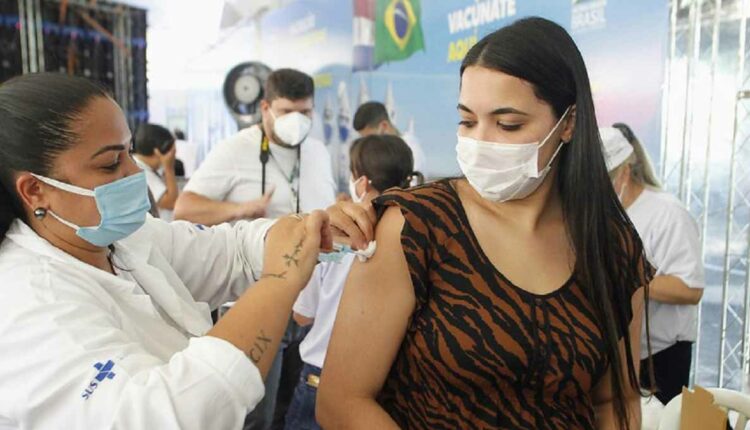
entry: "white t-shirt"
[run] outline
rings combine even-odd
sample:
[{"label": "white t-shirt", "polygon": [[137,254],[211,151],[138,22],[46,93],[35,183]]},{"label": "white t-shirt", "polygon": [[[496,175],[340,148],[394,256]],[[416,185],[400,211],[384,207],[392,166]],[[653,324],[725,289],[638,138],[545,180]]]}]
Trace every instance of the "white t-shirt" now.
[{"label": "white t-shirt", "polygon": [[[153,169],[137,156],[133,156],[136,163],[145,173],[148,187],[152,194],[155,202],[157,202],[163,197],[167,190],[166,184],[160,174],[153,170]],[[159,213],[159,218],[168,221],[173,221],[173,211],[161,208],[157,208]]]},{"label": "white t-shirt", "polygon": [[418,171],[421,173],[425,174],[426,161],[426,157],[422,147],[421,143],[417,137],[413,134],[409,132],[401,134],[401,137],[410,148],[412,152],[414,159],[414,170]]},{"label": "white t-shirt", "polygon": [[175,140],[176,150],[176,159],[182,161],[185,171],[185,177],[190,178],[195,170],[196,169],[198,150],[198,145],[188,141],[180,140]]},{"label": "white t-shirt", "polygon": [[[275,189],[271,202],[266,213],[266,218],[275,218],[296,212],[296,195],[293,188],[300,187],[300,212],[307,212],[328,207],[335,202],[335,187],[329,154],[323,142],[308,137],[301,145],[300,177],[290,185],[288,178],[292,177],[297,161],[297,150],[285,148],[275,144],[270,145],[271,156],[266,166],[266,190]],[[262,165],[260,161],[260,150],[262,135],[260,126],[254,126],[239,132],[232,137],[216,146],[193,174],[184,189],[214,200],[238,203],[259,199],[262,195]]]},{"label": "white t-shirt", "polygon": [[145,173],[148,187],[157,203],[166,192],[167,188],[162,177],[147,164],[136,155],[133,157],[136,163]]},{"label": "white t-shirt", "polygon": [[298,297],[293,307],[293,311],[308,318],[314,318],[314,322],[310,331],[300,345],[300,356],[305,363],[322,368],[325,360],[326,354],[337,312],[338,307],[345,283],[355,258],[353,254],[345,255],[340,263],[322,263],[317,266],[308,284]]},{"label": "white t-shirt", "polygon": [[[689,213],[675,197],[665,192],[645,189],[627,211],[642,240],[648,260],[656,269],[656,276],[669,275],[679,278],[690,288],[705,288],[704,269],[702,260],[699,227]],[[650,326],[652,353],[657,353],[671,346],[678,341],[695,341],[697,332],[697,305],[677,305],[662,303],[651,299],[649,307]],[[644,324],[641,352],[641,358],[646,358],[648,354]]]}]

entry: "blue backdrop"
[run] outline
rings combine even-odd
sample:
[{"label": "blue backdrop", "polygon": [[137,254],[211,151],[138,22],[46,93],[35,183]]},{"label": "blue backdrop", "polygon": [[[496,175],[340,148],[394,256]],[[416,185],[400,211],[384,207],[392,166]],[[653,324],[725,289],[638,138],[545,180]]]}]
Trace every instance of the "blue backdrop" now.
[{"label": "blue backdrop", "polygon": [[591,79],[600,125],[621,121],[632,125],[656,161],[660,138],[662,88],[668,28],[668,5],[666,1],[638,0],[421,0],[421,7],[425,48],[403,61],[385,64],[372,71],[352,72],[354,2],[361,0],[293,0],[285,6],[266,14],[261,23],[262,50],[257,57],[273,67],[293,67],[312,74],[316,80],[316,116],[315,135],[324,140],[326,123],[334,128],[328,141],[335,158],[344,172],[346,146],[340,146],[342,136],[351,141],[352,133],[339,133],[337,122],[351,119],[360,98],[361,87],[365,86],[370,100],[385,101],[389,85],[392,93],[397,126],[403,130],[412,127],[427,153],[427,174],[434,177],[457,174],[458,169],[455,159],[455,131],[458,118],[455,108],[458,96],[458,71],[461,59],[470,46],[487,33],[523,17],[537,15],[553,20],[571,32],[584,56]]}]

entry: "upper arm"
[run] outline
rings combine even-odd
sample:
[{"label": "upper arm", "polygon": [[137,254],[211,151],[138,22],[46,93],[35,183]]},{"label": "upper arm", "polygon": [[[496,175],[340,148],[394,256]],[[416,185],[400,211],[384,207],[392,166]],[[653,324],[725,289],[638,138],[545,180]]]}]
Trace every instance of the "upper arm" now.
[{"label": "upper arm", "polygon": [[274,221],[261,219],[250,222],[242,221],[233,225],[223,224],[212,227],[205,227],[182,221],[168,223],[154,219],[148,221],[148,228],[138,234],[149,236],[140,240],[150,240],[161,252],[170,266],[188,289],[195,300],[208,303],[213,310],[227,301],[236,300],[262,273],[265,236]]},{"label": "upper arm", "polygon": [[[615,424],[611,378],[611,373],[613,369],[609,368],[599,382],[593,389],[591,397],[596,410],[596,418],[600,428],[605,429],[615,428]],[[640,368],[641,335],[643,322],[644,302],[644,296],[645,288],[640,288],[632,295],[631,306],[633,317],[628,327],[630,354],[634,367],[637,385]],[[640,391],[632,386],[629,375],[625,338],[621,338],[618,344],[621,360],[621,372],[623,380],[626,399],[628,400],[631,423],[631,428],[641,428],[633,423],[640,422]]]},{"label": "upper arm", "polygon": [[312,325],[314,322],[314,318],[310,318],[296,312],[293,312],[293,318],[296,323],[300,326],[302,327],[306,327]]},{"label": "upper arm", "polygon": [[[647,259],[643,250],[643,245],[637,233],[629,224],[617,225],[615,232],[621,245],[617,250],[618,262],[617,266],[618,274],[613,276],[620,281],[612,292],[612,297],[617,319],[623,323],[616,323],[619,338],[618,347],[620,362],[619,372],[628,409],[631,428],[640,428],[640,386],[639,382],[641,337],[643,322],[645,295],[652,279],[654,270]],[[592,401],[595,406],[598,428],[605,429],[616,428],[613,388],[611,384],[612,373],[615,369],[610,366],[592,391],[591,395]],[[631,376],[629,362],[633,365],[633,380]]]},{"label": "upper arm", "polygon": [[384,382],[400,347],[407,329],[408,323],[415,307],[415,295],[400,238],[404,220],[399,208],[394,207],[387,210],[378,225],[376,233],[378,248],[372,259],[365,263],[355,263],[350,273],[339,307],[337,317],[328,351],[319,393],[321,402],[336,402],[347,399],[374,399]]}]

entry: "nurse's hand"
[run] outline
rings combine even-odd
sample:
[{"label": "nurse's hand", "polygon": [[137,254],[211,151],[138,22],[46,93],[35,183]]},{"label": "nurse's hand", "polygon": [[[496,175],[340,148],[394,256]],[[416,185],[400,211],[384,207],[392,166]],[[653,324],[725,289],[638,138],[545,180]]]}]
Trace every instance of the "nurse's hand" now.
[{"label": "nurse's hand", "polygon": [[264,271],[261,278],[285,281],[291,286],[301,289],[307,284],[318,261],[318,257],[320,250],[332,250],[332,238],[328,215],[322,211],[315,211],[303,217],[296,215],[280,218],[269,231],[267,236],[264,257]]},{"label": "nurse's hand", "polygon": [[355,249],[361,250],[366,249],[369,243],[374,240],[374,233],[377,222],[377,217],[374,208],[371,203],[371,198],[365,198],[364,203],[355,203],[351,201],[340,201],[326,210],[330,218],[330,222],[332,233],[337,243],[349,244]]}]

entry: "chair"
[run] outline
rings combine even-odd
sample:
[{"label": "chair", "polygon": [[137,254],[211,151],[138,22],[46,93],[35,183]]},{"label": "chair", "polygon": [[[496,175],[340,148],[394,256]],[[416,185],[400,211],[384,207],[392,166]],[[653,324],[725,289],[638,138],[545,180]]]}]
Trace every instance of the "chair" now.
[{"label": "chair", "polygon": [[[745,430],[747,422],[750,417],[750,396],[741,393],[736,391],[718,388],[707,388],[706,390],[714,396],[714,401],[716,405],[731,412],[735,412],[738,416],[736,423],[733,428],[736,430]],[[682,398],[681,394],[668,403],[663,411],[658,429],[661,430],[680,430],[680,425]]]}]

